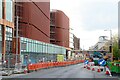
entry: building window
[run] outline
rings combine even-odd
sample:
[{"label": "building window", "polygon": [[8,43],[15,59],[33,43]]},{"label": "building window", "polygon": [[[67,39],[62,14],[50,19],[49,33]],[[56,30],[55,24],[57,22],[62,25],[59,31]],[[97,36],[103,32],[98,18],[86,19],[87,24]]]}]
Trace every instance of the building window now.
[{"label": "building window", "polygon": [[6,27],[6,34],[5,37],[6,35],[5,41],[6,39],[6,53],[11,53],[12,51],[12,28]]},{"label": "building window", "polygon": [[2,17],[2,0],[0,0],[0,20]]},{"label": "building window", "polygon": [[12,0],[6,0],[6,20],[10,21],[11,23],[12,21],[12,11],[13,13],[12,8],[12,4],[13,6]]}]

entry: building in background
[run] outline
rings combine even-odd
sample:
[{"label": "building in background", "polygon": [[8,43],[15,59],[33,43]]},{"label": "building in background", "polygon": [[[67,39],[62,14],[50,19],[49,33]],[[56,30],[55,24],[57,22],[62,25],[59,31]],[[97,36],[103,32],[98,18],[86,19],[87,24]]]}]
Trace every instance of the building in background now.
[{"label": "building in background", "polygon": [[90,47],[90,50],[107,50],[107,52],[109,48],[108,47],[110,43],[110,42],[107,38],[107,36],[101,36],[100,35],[99,40],[94,46]]},{"label": "building in background", "polygon": [[70,30],[70,44],[69,42],[71,50],[80,50],[80,38],[77,38]]},{"label": "building in background", "polygon": [[[17,62],[21,61],[23,65],[24,64],[27,65],[30,60],[31,63],[35,63],[41,61],[44,57],[45,61],[48,61],[53,55],[55,58],[54,54],[48,56],[48,54],[51,52],[48,52],[48,44],[46,43],[50,43],[50,2],[35,2],[29,1],[31,2],[15,2],[14,5],[14,9],[15,27],[14,34],[13,45],[15,45],[12,49],[13,53],[14,53],[19,56],[18,57]],[[17,16],[18,18],[18,40],[16,37],[17,37]],[[17,44],[19,45],[17,47],[16,43]],[[18,41],[18,43],[17,43],[17,39]],[[51,48],[53,48],[52,46]],[[49,59],[48,58],[49,56]]]},{"label": "building in background", "polygon": [[74,50],[74,43],[73,39],[74,39],[73,29],[71,28],[70,27],[69,36],[70,36],[69,39],[69,47],[72,49],[70,50]]},{"label": "building in background", "polygon": [[81,52],[79,51],[80,49],[80,38],[78,38],[74,35],[72,31],[74,30],[72,29],[70,29],[70,35],[69,40],[70,38],[69,46],[71,49],[71,51],[68,51],[68,59],[73,59],[79,56],[81,54],[77,54]]},{"label": "building in background", "polygon": [[77,38],[74,34],[73,36],[73,40],[74,44],[73,42],[74,46],[74,50],[80,50],[80,38]]},{"label": "building in background", "polygon": [[[17,27],[16,26],[15,29],[15,35],[14,33],[15,39],[13,39],[13,45],[15,45],[13,48],[13,53],[17,53],[17,52],[16,48],[18,47],[18,55],[21,55],[17,58],[20,58],[23,65],[26,66],[29,62],[32,63],[36,63],[42,61],[50,61],[50,60],[54,61],[58,61],[59,57],[60,59],[62,57],[62,61],[66,55],[66,48],[65,48],[61,46],[50,44],[50,6],[50,2],[16,2],[15,5],[15,23],[17,22],[17,16],[19,17],[18,22],[18,36],[19,36],[18,41],[18,46],[17,46],[16,46],[17,41],[16,36]],[[58,55],[61,55],[63,56],[59,56]],[[58,56],[58,59],[57,60],[57,56]],[[19,59],[16,60],[19,61]],[[16,25],[17,26],[17,24],[14,25]]]},{"label": "building in background", "polygon": [[[16,22],[16,16],[20,17],[19,18],[19,22],[18,20],[19,28],[18,26],[19,31],[18,32],[20,37],[24,37],[29,38],[35,40],[42,41],[48,43],[50,43],[50,2],[16,2],[15,5],[15,24]],[[16,26],[15,28],[15,34],[16,32]],[[16,37],[16,34],[15,35]]]},{"label": "building in background", "polygon": [[63,47],[69,48],[69,19],[64,12],[63,12],[59,10],[51,10],[50,15],[51,22],[50,23],[50,43],[55,44],[61,46],[65,46]]},{"label": "building in background", "polygon": [[3,58],[1,59],[5,61],[5,55],[11,54],[12,50],[11,48],[12,48],[11,42],[12,43],[13,32],[14,26],[13,11],[13,4],[12,0],[0,0],[0,58]]}]

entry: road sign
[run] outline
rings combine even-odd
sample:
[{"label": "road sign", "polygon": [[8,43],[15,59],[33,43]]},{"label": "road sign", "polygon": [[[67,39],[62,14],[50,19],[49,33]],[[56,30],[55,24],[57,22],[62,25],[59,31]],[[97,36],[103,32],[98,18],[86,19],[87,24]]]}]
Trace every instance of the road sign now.
[{"label": "road sign", "polygon": [[99,65],[104,66],[106,65],[106,61],[104,59],[100,59],[98,62]]},{"label": "road sign", "polygon": [[88,64],[90,62],[87,60],[85,60],[84,64]]}]

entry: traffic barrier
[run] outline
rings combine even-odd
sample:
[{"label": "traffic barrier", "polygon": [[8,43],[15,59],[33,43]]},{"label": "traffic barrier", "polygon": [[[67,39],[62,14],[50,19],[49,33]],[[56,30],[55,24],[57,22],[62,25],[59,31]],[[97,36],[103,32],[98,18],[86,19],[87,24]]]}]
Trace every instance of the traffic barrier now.
[{"label": "traffic barrier", "polygon": [[36,66],[36,70],[40,69],[39,68],[39,63],[37,63]]},{"label": "traffic barrier", "polygon": [[47,63],[43,62],[43,68],[46,68],[46,64]]},{"label": "traffic barrier", "polygon": [[56,67],[56,62],[53,62],[53,66]]},{"label": "traffic barrier", "polygon": [[58,67],[59,63],[60,62],[56,62],[56,67]]},{"label": "traffic barrier", "polygon": [[45,68],[48,68],[48,62],[45,62]]},{"label": "traffic barrier", "polygon": [[41,63],[42,67],[41,65],[41,68],[44,68],[44,63]]},{"label": "traffic barrier", "polygon": [[34,68],[36,72],[37,70],[37,64],[34,64]]},{"label": "traffic barrier", "polygon": [[34,71],[35,69],[34,68],[34,64],[29,64],[28,67],[28,71]]},{"label": "traffic barrier", "polygon": [[64,66],[67,66],[67,61],[65,61],[64,64]]},{"label": "traffic barrier", "polygon": [[39,68],[42,69],[42,63],[39,63]]},{"label": "traffic barrier", "polygon": [[109,66],[104,67],[106,68],[106,70],[105,74],[111,76],[112,76],[110,71],[108,67]]},{"label": "traffic barrier", "polygon": [[42,68],[45,68],[44,61],[42,64]]},{"label": "traffic barrier", "polygon": [[53,62],[50,62],[50,67],[53,67]]},{"label": "traffic barrier", "polygon": [[[27,66],[28,70],[29,71],[33,71],[45,68],[58,67],[62,66],[60,67],[65,66],[77,64],[81,62],[85,62],[82,60],[77,60],[75,61],[70,61],[56,62],[44,62],[40,63],[30,64]],[[89,69],[91,68],[89,67],[88,67]],[[24,73],[25,73],[25,72],[24,71]]]},{"label": "traffic barrier", "polygon": [[55,61],[54,63],[54,67],[57,67],[57,63]]},{"label": "traffic barrier", "polygon": [[62,66],[62,62],[57,63],[59,64],[59,68],[60,67]]},{"label": "traffic barrier", "polygon": [[50,68],[50,62],[47,62],[47,68]]},{"label": "traffic barrier", "polygon": [[64,66],[66,66],[66,61],[64,61]]}]

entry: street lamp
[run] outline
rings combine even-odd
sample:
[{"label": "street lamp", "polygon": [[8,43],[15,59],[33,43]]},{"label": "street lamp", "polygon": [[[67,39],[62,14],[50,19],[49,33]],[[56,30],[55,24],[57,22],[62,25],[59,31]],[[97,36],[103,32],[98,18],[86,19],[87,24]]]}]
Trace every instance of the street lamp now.
[{"label": "street lamp", "polygon": [[[112,30],[111,29],[109,30],[103,30],[106,31],[110,31],[110,45],[109,48],[111,54],[112,52],[112,56],[113,57],[112,49]],[[112,58],[112,61],[114,59]]]},{"label": "street lamp", "polygon": [[19,17],[17,15],[16,20],[16,65],[18,62],[18,21]]},{"label": "street lamp", "polygon": [[[112,43],[112,30],[103,30],[106,31],[110,31],[110,40]],[[111,43],[111,45],[112,45],[112,44]]]}]

